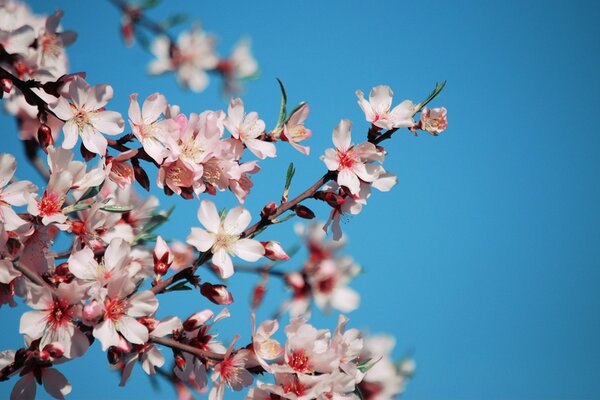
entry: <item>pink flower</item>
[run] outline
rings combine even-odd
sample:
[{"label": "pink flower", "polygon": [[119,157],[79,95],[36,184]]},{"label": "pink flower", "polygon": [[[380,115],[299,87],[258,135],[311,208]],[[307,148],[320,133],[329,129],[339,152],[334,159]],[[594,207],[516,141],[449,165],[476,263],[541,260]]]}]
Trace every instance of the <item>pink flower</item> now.
[{"label": "pink flower", "polygon": [[162,36],[157,37],[151,47],[152,52],[158,58],[149,65],[149,72],[152,74],[162,74],[169,71],[176,71],[178,80],[181,85],[194,91],[199,92],[204,90],[208,84],[208,75],[205,71],[213,69],[218,65],[219,59],[214,50],[215,43],[215,39],[202,30],[198,24],[190,31],[182,32],[179,36],[177,42],[177,46],[173,46],[169,38]]},{"label": "pink flower", "polygon": [[435,136],[442,132],[446,129],[448,125],[447,116],[447,111],[445,107],[429,109],[425,107],[421,110],[420,129],[424,130],[430,133]]},{"label": "pink flower", "polygon": [[265,124],[263,120],[259,119],[257,112],[244,113],[244,105],[241,99],[237,98],[231,100],[229,105],[227,118],[225,120],[224,124],[234,138],[239,140],[246,145],[249,150],[259,159],[263,159],[276,156],[276,146],[272,143],[258,139],[265,132]]},{"label": "pink flower", "polygon": [[147,317],[153,314],[158,309],[158,302],[154,294],[148,290],[136,293],[132,295],[136,288],[128,279],[123,279],[119,281],[113,281],[108,284],[108,290],[104,300],[104,313],[102,321],[98,324],[94,326],[93,335],[101,342],[103,351],[105,351],[111,346],[118,346],[120,342],[120,334],[129,342],[135,344],[145,344],[148,340],[149,335],[147,327],[140,323],[136,318],[143,317]]},{"label": "pink flower", "polygon": [[135,174],[133,166],[128,161],[138,153],[137,149],[132,149],[119,154],[115,157],[106,157],[106,170],[108,178],[115,183],[122,189],[132,184],[135,179]]},{"label": "pink flower", "polygon": [[212,377],[214,385],[209,394],[209,400],[223,400],[225,384],[235,391],[239,391],[253,383],[253,377],[245,368],[245,364],[250,352],[245,349],[239,350],[232,355],[233,347],[238,338],[237,335],[230,345],[224,357],[224,359],[215,365]]},{"label": "pink flower", "polygon": [[282,140],[287,141],[297,150],[305,155],[309,155],[311,147],[298,145],[298,143],[311,137],[312,135],[312,131],[304,126],[304,122],[308,116],[310,109],[308,103],[303,103],[300,107],[293,111],[293,112],[286,122],[281,137]]},{"label": "pink flower", "polygon": [[414,124],[413,116],[415,112],[415,106],[410,100],[406,100],[390,111],[393,93],[389,86],[381,85],[373,88],[370,93],[369,97],[369,101],[365,101],[363,92],[359,90],[356,91],[359,105],[364,112],[367,121],[380,128],[387,129],[408,127],[412,127]]},{"label": "pink flower", "polygon": [[29,181],[21,181],[11,182],[16,169],[16,159],[10,154],[4,153],[0,155],[0,223],[4,225],[4,229],[11,231],[16,230],[28,224],[29,223],[20,218],[11,206],[21,206],[27,204],[37,191],[37,187]]},{"label": "pink flower", "polygon": [[365,182],[372,182],[376,180],[382,172],[382,167],[371,162],[383,160],[383,156],[372,143],[366,142],[359,144],[355,146],[351,144],[351,129],[352,125],[349,120],[342,120],[333,131],[333,142],[336,147],[335,149],[327,149],[322,159],[330,171],[338,171],[337,183],[341,186],[346,186],[355,197],[359,194],[361,180]]},{"label": "pink flower", "polygon": [[251,313],[252,333],[252,350],[257,361],[265,371],[273,373],[273,370],[265,360],[276,360],[284,353],[284,349],[282,345],[274,339],[271,338],[279,328],[279,324],[277,320],[270,320],[264,321],[256,330],[255,323],[255,314]]},{"label": "pink flower", "polygon": [[28,212],[33,215],[42,217],[42,223],[45,225],[53,224],[65,231],[68,227],[65,223],[67,219],[66,215],[62,213],[62,207],[66,199],[67,193],[72,185],[73,179],[72,175],[68,171],[63,172],[51,175],[46,189],[41,199],[30,198],[28,205]]},{"label": "pink flower", "polygon": [[225,279],[233,275],[234,270],[230,254],[235,255],[247,261],[256,261],[264,255],[264,250],[259,241],[239,237],[246,227],[250,224],[251,216],[249,212],[241,206],[231,209],[222,221],[213,202],[202,200],[198,212],[198,219],[206,229],[192,228],[190,234],[187,239],[187,243],[193,246],[198,250],[204,252],[211,251],[213,255],[212,262],[218,269],[220,276]]},{"label": "pink flower", "polygon": [[165,144],[169,136],[176,128],[176,124],[173,120],[160,118],[167,110],[167,101],[165,97],[159,93],[155,93],[151,95],[145,100],[141,109],[137,100],[138,95],[135,93],[130,96],[130,104],[128,114],[131,127],[134,135],[139,140],[147,154],[160,164],[167,155]]},{"label": "pink flower", "polygon": [[36,310],[23,313],[21,319],[19,332],[26,335],[32,340],[41,339],[39,347],[43,347],[54,342],[59,343],[64,349],[64,355],[68,358],[74,358],[83,355],[89,346],[89,342],[87,338],[80,330],[77,325],[77,320],[81,317],[83,293],[82,287],[75,283],[59,285],[53,292],[49,288],[29,285],[29,295],[26,300],[27,304]]},{"label": "pink flower", "polygon": [[91,87],[83,78],[76,76],[69,85],[69,103],[64,97],[60,97],[51,107],[55,114],[66,122],[63,129],[65,136],[62,146],[67,149],[71,149],[75,146],[78,136],[81,136],[86,149],[101,156],[106,155],[107,141],[101,133],[115,135],[124,131],[124,120],[118,112],[105,111],[104,107],[113,96],[113,88],[108,85],[98,85]]}]

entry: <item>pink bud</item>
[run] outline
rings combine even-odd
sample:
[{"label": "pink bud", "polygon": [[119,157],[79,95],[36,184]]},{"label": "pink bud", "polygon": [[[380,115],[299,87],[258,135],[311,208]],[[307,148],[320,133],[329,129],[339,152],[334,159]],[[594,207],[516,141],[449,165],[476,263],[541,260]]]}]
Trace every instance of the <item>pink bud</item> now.
[{"label": "pink bud", "polygon": [[200,312],[194,314],[187,319],[183,324],[183,329],[187,331],[192,331],[198,328],[211,318],[213,317],[213,312],[207,309]]},{"label": "pink bud", "polygon": [[261,304],[263,299],[266,292],[266,288],[264,284],[260,283],[255,286],[252,296],[251,300],[252,306],[252,310],[256,310],[260,305]]},{"label": "pink bud", "polygon": [[156,240],[155,248],[153,252],[154,268],[154,272],[159,275],[165,275],[173,261],[173,257],[168,246],[162,237],[158,236]]},{"label": "pink bud", "polygon": [[101,304],[94,300],[88,304],[84,306],[83,311],[83,319],[90,322],[94,322],[98,319],[103,315],[104,309]]},{"label": "pink bud", "polygon": [[226,286],[220,284],[214,285],[207,282],[200,285],[200,290],[201,294],[215,304],[224,305],[230,304],[234,301],[232,296],[230,292],[228,291]]},{"label": "pink bud", "polygon": [[261,242],[265,250],[264,256],[272,260],[289,260],[290,257],[288,256],[281,246],[279,242],[275,241],[270,241],[266,242]]},{"label": "pink bud", "polygon": [[271,202],[266,205],[263,208],[261,212],[261,217],[264,219],[268,218],[274,215],[276,211],[277,207],[277,206],[275,202]]}]

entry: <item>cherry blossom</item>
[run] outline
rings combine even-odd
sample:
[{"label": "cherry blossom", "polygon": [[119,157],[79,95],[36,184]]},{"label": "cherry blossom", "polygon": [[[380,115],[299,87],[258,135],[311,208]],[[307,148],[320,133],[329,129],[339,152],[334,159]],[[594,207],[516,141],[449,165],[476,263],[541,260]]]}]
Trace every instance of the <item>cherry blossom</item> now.
[{"label": "cherry blossom", "polygon": [[360,190],[360,182],[372,182],[376,180],[382,172],[381,166],[372,163],[375,161],[383,161],[383,155],[372,143],[366,142],[355,145],[351,145],[351,131],[352,125],[349,120],[342,120],[333,131],[333,142],[336,147],[335,149],[327,149],[322,159],[330,171],[338,171],[337,183],[349,189],[352,195],[357,196]]},{"label": "cherry blossom", "polygon": [[369,95],[369,101],[365,100],[363,92],[359,90],[356,91],[359,105],[365,114],[366,120],[370,122],[377,127],[385,129],[408,127],[412,127],[414,124],[413,116],[416,111],[416,107],[410,100],[406,100],[390,110],[392,102],[393,93],[390,87],[385,85],[381,85],[373,88]]},{"label": "cherry blossom", "polygon": [[263,140],[259,138],[265,131],[265,124],[263,120],[259,119],[257,112],[244,113],[244,104],[241,99],[235,98],[230,101],[228,109],[227,117],[224,122],[225,126],[235,139],[239,139],[257,158],[262,159],[276,156],[276,148],[274,144]]},{"label": "cherry blossom", "polygon": [[29,181],[18,181],[12,182],[13,177],[16,170],[16,162],[15,157],[9,154],[3,153],[0,156],[0,223],[4,225],[5,229],[11,231],[16,230],[28,224],[28,222],[19,217],[12,207],[26,205],[32,197],[37,191],[37,187]]},{"label": "cherry blossom", "polygon": [[192,228],[191,232],[187,239],[187,243],[192,245],[198,250],[204,252],[209,250],[213,253],[212,262],[217,268],[221,277],[225,279],[233,276],[234,270],[230,254],[235,255],[246,261],[256,261],[264,255],[264,248],[258,241],[239,237],[245,228],[250,224],[251,216],[247,210],[240,206],[234,208],[229,211],[223,220],[219,217],[215,204],[204,199],[200,205],[198,212],[198,219],[206,229]]},{"label": "cherry blossom", "polygon": [[84,145],[90,152],[105,156],[107,145],[107,140],[101,133],[115,135],[124,131],[124,120],[118,112],[104,110],[104,107],[113,96],[113,88],[108,85],[98,85],[91,87],[83,78],[75,77],[69,85],[68,100],[62,96],[51,107],[54,113],[66,122],[62,129],[65,135],[62,147],[70,150],[75,146],[78,136],[81,136]]},{"label": "cherry blossom", "polygon": [[433,135],[437,135],[442,132],[446,129],[448,124],[447,119],[447,111],[445,107],[429,109],[425,106],[421,111],[421,115],[419,123],[419,128],[428,132]]},{"label": "cherry blossom", "polygon": [[310,109],[308,103],[303,103],[300,107],[293,111],[284,125],[283,131],[281,135],[281,139],[289,142],[296,150],[308,156],[310,152],[310,147],[301,145],[298,143],[312,137],[312,131],[304,126],[304,122],[308,116]]}]

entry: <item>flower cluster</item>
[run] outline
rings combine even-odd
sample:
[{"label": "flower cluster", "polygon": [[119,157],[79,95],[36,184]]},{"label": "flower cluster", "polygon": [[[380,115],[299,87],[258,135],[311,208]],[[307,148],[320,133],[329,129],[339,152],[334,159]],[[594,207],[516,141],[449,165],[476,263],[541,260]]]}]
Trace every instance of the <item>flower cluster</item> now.
[{"label": "flower cluster", "polygon": [[[311,110],[305,102],[287,111],[287,95],[281,81],[282,101],[276,125],[271,130],[255,111],[248,112],[241,98],[230,99],[227,109],[185,113],[158,92],[142,99],[131,93],[126,117],[109,105],[114,93],[110,84],[89,85],[85,73],[69,74],[65,47],[74,41],[76,34],[60,29],[61,11],[49,16],[36,16],[23,3],[0,0],[0,82],[6,110],[17,118],[27,157],[46,182],[39,185],[15,178],[17,159],[10,154],[0,154],[0,306],[16,307],[18,297],[29,309],[21,314],[19,330],[25,344],[20,349],[0,351],[0,382],[18,375],[10,399],[32,399],[39,384],[54,398],[63,399],[72,387],[56,366],[82,356],[98,341],[110,364],[120,371],[120,385],[125,385],[137,364],[150,376],[161,372],[185,398],[190,387],[216,400],[227,397],[226,390],[240,391],[251,386],[246,399],[390,399],[400,394],[415,368],[411,359],[392,362],[393,340],[387,337],[365,337],[356,329],[346,329],[348,319],[341,315],[334,333],[308,324],[312,304],[327,314],[334,310],[347,314],[359,307],[360,295],[348,285],[362,270],[352,258],[339,252],[346,242],[340,224],[345,215],[357,215],[370,197],[372,188],[388,192],[398,180],[382,166],[388,151],[381,144],[400,128],[438,135],[447,128],[447,109],[426,107],[444,87],[442,83],[420,104],[407,100],[392,108],[392,90],[386,85],[373,88],[367,101],[359,90],[356,94],[369,125],[365,141],[352,142],[352,122],[343,119],[333,131],[333,145],[321,158],[327,169],[322,177],[294,198],[289,195],[295,168],[290,164],[279,203],[270,200],[257,216],[241,205],[222,211],[206,196],[229,190],[243,204],[253,188],[252,176],[260,171],[259,161],[277,156],[277,143],[285,142],[306,156],[311,152],[304,142],[313,134],[304,124]],[[214,39],[197,26],[172,40],[163,25],[154,28],[161,33],[151,47],[157,58],[150,66],[151,73],[175,72],[182,85],[198,92],[206,87],[210,71],[221,73],[229,90],[258,71],[247,40],[241,42],[228,59],[221,59],[214,50]],[[218,340],[218,322],[230,316],[228,309],[217,312],[203,306],[185,320],[175,316],[160,317],[158,296],[186,290],[220,307],[235,302],[226,282],[210,283],[204,273],[216,273],[222,281],[241,271],[260,275],[251,300],[249,342],[239,335],[224,343]],[[197,217],[202,227],[191,227],[185,243],[158,232],[172,211],[158,211],[158,198],[138,196],[135,183],[150,190],[148,167],[165,194],[198,200]],[[330,208],[329,221],[297,229],[308,251],[308,258],[295,272],[274,268],[294,255],[279,240],[255,240],[265,229],[295,217],[311,219],[317,216],[305,203],[320,200]],[[273,319],[257,324],[255,313],[266,294],[266,283],[272,277],[281,278],[292,294]],[[120,2],[129,25],[145,20],[143,7]],[[281,342],[276,338],[284,310],[292,315]],[[262,260],[263,265],[235,264],[237,258],[251,264]],[[38,157],[45,151],[47,163]],[[332,241],[326,237],[331,226]]]}]

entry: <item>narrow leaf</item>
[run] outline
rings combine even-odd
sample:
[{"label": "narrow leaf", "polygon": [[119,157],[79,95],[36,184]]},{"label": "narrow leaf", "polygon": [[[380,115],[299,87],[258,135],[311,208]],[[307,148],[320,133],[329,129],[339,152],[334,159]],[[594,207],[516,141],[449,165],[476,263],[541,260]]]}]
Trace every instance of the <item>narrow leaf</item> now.
[{"label": "narrow leaf", "polygon": [[440,85],[436,81],[436,85],[434,89],[426,99],[422,102],[417,105],[415,113],[419,111],[424,107],[430,102],[438,96],[445,87],[447,81],[443,81]]},{"label": "narrow leaf", "polygon": [[133,206],[115,205],[107,205],[100,208],[100,209],[104,211],[116,213],[123,213],[131,211],[133,208]]},{"label": "narrow leaf", "polygon": [[277,81],[279,84],[282,94],[280,109],[279,116],[277,122],[277,124],[274,130],[275,133],[279,133],[283,128],[283,125],[286,118],[287,96],[283,83],[277,77]]},{"label": "narrow leaf", "polygon": [[63,214],[67,214],[78,211],[84,210],[90,208],[92,205],[92,203],[76,203],[76,204],[65,207],[62,211]]},{"label": "narrow leaf", "polygon": [[99,193],[104,183],[104,182],[97,186],[91,187],[78,199],[78,203],[79,202],[86,200],[95,196]]}]

